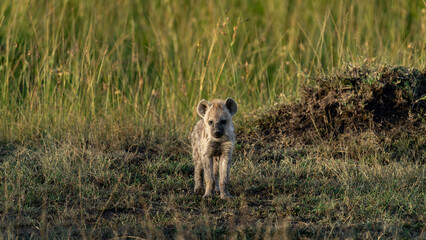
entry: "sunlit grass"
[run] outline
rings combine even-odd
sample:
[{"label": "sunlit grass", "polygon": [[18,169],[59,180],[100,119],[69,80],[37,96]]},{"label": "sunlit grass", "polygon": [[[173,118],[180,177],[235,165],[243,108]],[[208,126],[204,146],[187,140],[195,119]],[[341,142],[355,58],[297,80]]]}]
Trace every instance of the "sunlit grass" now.
[{"label": "sunlit grass", "polygon": [[251,116],[271,108],[277,103],[291,103],[298,100],[300,91],[314,76],[332,73],[346,67],[360,66],[390,65],[425,68],[426,42],[426,6],[424,0],[356,1],[321,0],[317,1],[163,1],[1,0],[0,5],[0,238],[186,238],[268,238],[288,236],[292,238],[424,238],[424,168],[422,158],[425,139],[423,135],[403,135],[396,141],[382,143],[372,131],[339,139],[324,139],[311,145],[286,147],[280,143],[262,153],[254,146],[237,143],[231,169],[230,190],[234,198],[227,202],[215,197],[206,201],[193,194],[193,170],[188,135],[198,117],[194,110],[198,100],[231,97],[237,101],[240,110],[235,117],[237,130],[248,126]]},{"label": "sunlit grass", "polygon": [[308,82],[310,76],[325,73],[348,66],[367,64],[385,64],[423,67],[425,59],[426,10],[423,1],[362,2],[320,1],[311,2],[253,1],[246,2],[192,3],[136,1],[18,1],[4,0],[0,5],[0,93],[1,139],[23,141],[48,133],[59,136],[70,130],[79,136],[99,122],[115,129],[132,129],[134,133],[165,126],[171,131],[187,131],[196,118],[193,108],[199,99],[232,96],[240,105],[241,114],[280,101],[280,96],[297,96],[301,85]]}]

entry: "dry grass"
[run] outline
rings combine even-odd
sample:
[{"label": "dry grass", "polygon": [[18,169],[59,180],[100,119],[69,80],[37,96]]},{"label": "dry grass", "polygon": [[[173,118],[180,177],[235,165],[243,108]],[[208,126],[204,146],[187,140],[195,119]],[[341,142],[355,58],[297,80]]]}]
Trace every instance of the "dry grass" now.
[{"label": "dry grass", "polygon": [[[0,140],[24,142],[43,137],[47,133],[56,138],[66,139],[70,136],[85,140],[89,138],[119,138],[123,129],[130,129],[133,135],[142,135],[154,128],[161,129],[168,125],[171,131],[188,132],[198,116],[193,111],[194,105],[202,98],[208,99],[232,97],[241,104],[240,111],[246,113],[261,107],[299,96],[301,85],[309,82],[312,75],[332,73],[336,69],[352,66],[385,64],[423,68],[425,64],[426,11],[423,0],[408,1],[396,0],[391,5],[381,1],[345,3],[339,0],[308,2],[270,0],[250,3],[228,2],[211,3],[197,2],[177,2],[93,1],[70,0],[53,2],[47,1],[5,0],[0,3]],[[106,136],[98,136],[97,132],[88,133],[91,129],[104,127],[112,129]]]},{"label": "dry grass", "polygon": [[[231,170],[230,191],[234,198],[228,202],[216,197],[206,201],[191,192],[193,185],[193,163],[188,153],[164,154],[160,149],[169,147],[171,143],[158,144],[159,152],[153,155],[143,151],[130,152],[122,151],[107,152],[92,148],[78,147],[47,140],[38,148],[2,146],[3,157],[1,182],[3,187],[1,229],[3,238],[47,236],[51,238],[80,237],[99,238],[134,236],[145,238],[177,238],[234,237],[263,238],[288,236],[292,238],[307,237],[312,238],[347,237],[364,238],[424,238],[424,164],[404,161],[392,162],[385,165],[371,159],[384,157],[376,154],[387,154],[373,150],[375,135],[366,133],[362,139],[352,138],[336,146],[327,143],[299,148],[284,148],[275,153],[275,158],[262,159],[238,150]],[[333,157],[337,147],[342,155]]]},{"label": "dry grass", "polygon": [[[404,71],[414,69],[425,70],[426,13],[424,0],[368,1],[286,1],[274,0],[241,2],[165,1],[55,1],[1,0],[0,5],[0,238],[84,238],[137,238],[150,239],[173,238],[183,239],[192,238],[344,238],[374,239],[381,238],[425,239],[425,155],[424,112],[412,110],[424,106],[424,94],[392,97],[402,118],[418,125],[405,132],[408,125],[388,126],[387,132],[378,132],[381,119],[374,119],[374,114],[351,121],[369,127],[359,132],[338,132],[346,116],[333,114],[340,111],[367,110],[363,107],[333,103],[373,103],[372,108],[387,106],[382,100],[365,96],[362,91],[343,96],[340,86],[353,83],[336,81],[337,85],[315,85],[312,76],[321,75],[326,80],[339,79],[356,66],[401,66],[402,75],[394,75],[405,84],[389,91],[397,93],[406,88],[413,90],[413,85],[406,85]],[[241,103],[236,120],[240,135],[231,172],[230,191],[234,198],[228,202],[215,198],[205,201],[190,192],[193,187],[193,167],[187,135],[197,118],[194,108],[199,99],[225,98],[229,96]],[[316,91],[320,103],[306,102],[307,109],[301,107],[303,84],[332,92],[327,101]],[[366,93],[375,93],[376,82],[382,75],[374,75],[362,79]],[[290,120],[309,129],[288,134],[288,126],[282,119]],[[277,134],[267,134],[272,125]],[[285,113],[285,109],[295,110],[293,115]],[[303,113],[312,113],[302,122]]]},{"label": "dry grass", "polygon": [[[194,167],[189,151],[188,137],[180,135],[132,135],[132,131],[122,131],[121,138],[105,137],[103,142],[90,135],[83,141],[71,137],[65,141],[49,136],[31,144],[1,144],[0,182],[3,193],[0,225],[3,238],[39,237],[54,238],[120,238],[127,237],[156,238],[247,238],[252,239],[275,238],[418,238],[425,238],[424,214],[425,208],[425,124],[422,91],[418,94],[406,94],[423,85],[415,84],[410,87],[388,87],[401,82],[397,75],[381,74],[382,69],[373,74],[383,76],[394,76],[379,78],[376,83],[367,82],[368,75],[358,73],[355,77],[359,81],[347,99],[348,86],[338,82],[348,82],[347,74],[334,76],[323,84],[305,89],[304,104],[296,102],[280,106],[252,120],[241,120],[237,127],[239,137],[231,170],[230,191],[234,198],[226,202],[217,196],[207,200],[192,193]],[[396,105],[386,105],[396,116],[380,111],[382,118],[365,101],[382,110],[382,104],[374,102],[378,94]],[[327,105],[335,106],[336,99],[345,114],[327,114]],[[354,124],[336,132],[336,126],[343,122]],[[100,136],[108,136],[107,129],[93,129]],[[417,81],[424,81],[423,75],[410,74]],[[386,92],[382,89],[394,89]]]}]

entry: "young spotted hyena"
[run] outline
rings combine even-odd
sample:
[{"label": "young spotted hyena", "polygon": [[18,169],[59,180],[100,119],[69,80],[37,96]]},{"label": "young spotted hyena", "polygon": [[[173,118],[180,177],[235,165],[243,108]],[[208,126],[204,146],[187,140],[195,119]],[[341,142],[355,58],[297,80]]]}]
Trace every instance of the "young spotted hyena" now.
[{"label": "young spotted hyena", "polygon": [[[237,113],[237,103],[231,98],[227,98],[225,101],[217,99],[210,102],[203,99],[199,103],[197,107],[197,112],[203,119],[196,124],[191,136],[191,140],[192,150],[195,168],[195,183],[194,192],[197,193],[201,191],[202,185],[202,178],[204,174],[205,188],[204,198],[211,196],[214,190],[219,191],[222,199],[231,197],[228,192],[226,186],[229,176],[229,169],[235,138],[234,128],[232,120],[232,116]],[[219,182],[216,180],[219,174]]]}]

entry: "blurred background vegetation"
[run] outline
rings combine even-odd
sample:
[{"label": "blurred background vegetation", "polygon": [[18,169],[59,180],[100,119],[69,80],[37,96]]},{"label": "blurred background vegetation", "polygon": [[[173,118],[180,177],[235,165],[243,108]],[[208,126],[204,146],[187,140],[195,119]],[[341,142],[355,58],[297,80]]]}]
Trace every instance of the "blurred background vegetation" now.
[{"label": "blurred background vegetation", "polygon": [[[410,78],[426,71],[426,0],[354,1],[326,0],[309,1],[287,0],[203,1],[62,0],[0,0],[0,239],[29,238],[55,239],[76,238],[182,238],[251,238],[282,237],[288,233],[289,238],[381,238],[424,239],[424,162],[425,156],[424,111],[409,111],[417,99],[400,93],[400,85],[410,96]],[[188,142],[189,133],[198,117],[194,109],[199,100],[232,97],[239,105],[239,112],[235,117],[238,139],[231,169],[230,193],[236,197],[226,202],[216,198],[205,201],[193,193],[193,163]],[[378,132],[367,118],[357,118],[357,113],[368,115],[365,106],[370,99],[374,100],[371,112],[384,106],[391,118],[400,113],[406,123]],[[387,93],[376,98],[371,95],[382,90],[380,84],[343,93],[340,79],[353,79],[353,83],[371,84],[381,79],[382,74],[392,82]],[[303,86],[314,85],[316,76],[322,77],[322,86],[303,94]],[[346,112],[332,121],[327,114],[342,109]],[[357,73],[358,69],[380,69],[369,74]],[[265,112],[266,117],[257,122],[248,120]],[[370,128],[356,132],[358,122]],[[312,142],[297,140],[306,136],[311,137]],[[352,130],[341,134],[339,126]],[[280,103],[298,103],[279,108]],[[411,115],[418,112],[416,123]]]},{"label": "blurred background vegetation", "polygon": [[239,104],[240,114],[245,115],[258,108],[297,99],[301,86],[309,83],[310,77],[329,73],[342,68],[364,65],[398,65],[425,68],[426,32],[426,5],[423,0],[367,1],[340,1],[336,0],[302,1],[260,0],[236,1],[110,1],[87,1],[69,0],[61,1],[1,0],[0,8],[0,140],[23,142],[48,135],[58,138],[74,138],[78,141],[89,139],[103,141],[128,134],[141,136],[152,130],[159,132],[188,132],[197,118],[194,108],[201,98],[207,99],[233,97]]}]

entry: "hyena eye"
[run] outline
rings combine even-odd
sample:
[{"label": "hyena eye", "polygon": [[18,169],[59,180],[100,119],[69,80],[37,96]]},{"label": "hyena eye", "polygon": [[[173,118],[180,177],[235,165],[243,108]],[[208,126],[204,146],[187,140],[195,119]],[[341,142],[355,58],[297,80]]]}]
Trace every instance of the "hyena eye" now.
[{"label": "hyena eye", "polygon": [[214,124],[213,123],[213,121],[211,120],[207,123],[210,125]]},{"label": "hyena eye", "polygon": [[224,125],[228,122],[226,120],[222,120],[219,122],[223,125]]}]

